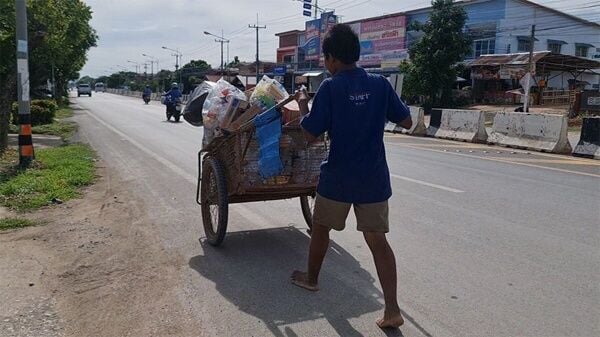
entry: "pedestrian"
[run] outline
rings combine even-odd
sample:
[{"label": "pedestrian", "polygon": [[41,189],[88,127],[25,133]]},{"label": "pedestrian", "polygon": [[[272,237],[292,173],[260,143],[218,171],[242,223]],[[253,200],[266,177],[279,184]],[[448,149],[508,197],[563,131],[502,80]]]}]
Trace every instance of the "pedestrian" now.
[{"label": "pedestrian", "polygon": [[325,36],[322,47],[325,67],[332,76],[322,82],[315,96],[311,110],[308,114],[307,96],[301,91],[295,94],[304,116],[301,124],[308,142],[313,142],[327,131],[331,143],[328,158],[322,164],[315,202],[307,272],[294,271],[291,277],[292,283],[307,290],[317,291],[319,272],[328,248],[330,229],[342,231],[352,206],[357,219],[357,229],[362,232],[373,257],[384,296],[385,306],[383,317],[376,322],[380,328],[398,328],[404,322],[397,300],[397,277],[395,257],[385,235],[389,231],[388,200],[392,194],[389,170],[387,165],[383,137],[384,127],[388,120],[408,129],[412,126],[409,110],[383,76],[368,73],[357,65],[360,53],[360,44],[357,34],[346,24],[336,24]]}]

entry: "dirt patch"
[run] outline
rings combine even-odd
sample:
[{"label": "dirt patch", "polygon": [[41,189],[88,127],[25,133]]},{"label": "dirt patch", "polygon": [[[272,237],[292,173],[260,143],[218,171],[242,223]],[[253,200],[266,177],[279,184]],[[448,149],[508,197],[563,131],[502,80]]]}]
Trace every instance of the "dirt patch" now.
[{"label": "dirt patch", "polygon": [[41,226],[0,233],[0,304],[0,330],[3,336],[186,336],[199,335],[201,330],[184,311],[178,301],[179,270],[188,266],[182,257],[164,250],[157,234],[157,228],[145,215],[145,207],[130,191],[126,182],[120,181],[110,169],[101,168],[99,172],[101,176],[95,185],[86,189],[84,198],[28,214],[28,218],[45,223]]}]

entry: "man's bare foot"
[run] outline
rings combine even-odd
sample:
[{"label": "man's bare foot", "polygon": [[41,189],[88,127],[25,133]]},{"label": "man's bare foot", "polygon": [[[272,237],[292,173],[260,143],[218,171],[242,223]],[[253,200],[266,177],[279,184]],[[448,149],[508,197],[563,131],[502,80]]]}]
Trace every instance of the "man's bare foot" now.
[{"label": "man's bare foot", "polygon": [[402,316],[399,312],[397,314],[389,315],[384,315],[384,318],[377,320],[376,323],[379,327],[383,329],[388,328],[392,328],[396,329],[403,325],[404,321],[404,320]]},{"label": "man's bare foot", "polygon": [[292,284],[310,291],[318,291],[319,289],[317,284],[315,283],[309,282],[307,273],[306,272],[298,271],[297,270],[293,272],[291,276],[291,280]]}]

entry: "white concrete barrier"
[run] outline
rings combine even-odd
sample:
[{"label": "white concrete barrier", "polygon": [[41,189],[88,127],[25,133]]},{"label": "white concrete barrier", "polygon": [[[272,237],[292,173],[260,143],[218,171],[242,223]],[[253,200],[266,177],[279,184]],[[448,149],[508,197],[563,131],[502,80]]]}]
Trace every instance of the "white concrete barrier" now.
[{"label": "white concrete barrier", "polygon": [[495,115],[492,131],[488,140],[489,143],[513,147],[553,153],[571,153],[572,149],[568,139],[568,121],[567,116],[555,114],[540,114],[509,112],[500,112]]},{"label": "white concrete barrier", "polygon": [[410,113],[412,121],[412,127],[409,129],[405,129],[398,125],[397,124],[393,132],[408,134],[419,136],[425,135],[426,131],[426,128],[424,120],[424,112],[423,108],[418,107],[410,106]]},{"label": "white concrete barrier", "polygon": [[427,134],[432,137],[464,141],[476,143],[484,143],[487,139],[487,133],[485,127],[485,115],[483,112],[475,110],[465,110],[443,109],[440,116],[439,127],[432,125],[427,129]]}]

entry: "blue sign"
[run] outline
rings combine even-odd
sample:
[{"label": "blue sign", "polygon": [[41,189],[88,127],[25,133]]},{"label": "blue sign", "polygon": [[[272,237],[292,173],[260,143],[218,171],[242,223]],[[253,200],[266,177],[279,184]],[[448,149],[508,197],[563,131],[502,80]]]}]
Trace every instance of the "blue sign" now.
[{"label": "blue sign", "polygon": [[305,3],[303,6],[304,9],[310,10],[312,9],[312,5],[310,4]]},{"label": "blue sign", "polygon": [[302,0],[306,3],[312,3],[312,0]]},{"label": "blue sign", "polygon": [[283,65],[284,66],[278,66],[273,69],[273,74],[276,75],[282,76],[286,74],[287,70],[287,66]]},{"label": "blue sign", "polygon": [[308,17],[312,16],[312,12],[310,11],[304,10],[303,13],[304,16],[308,16]]}]

